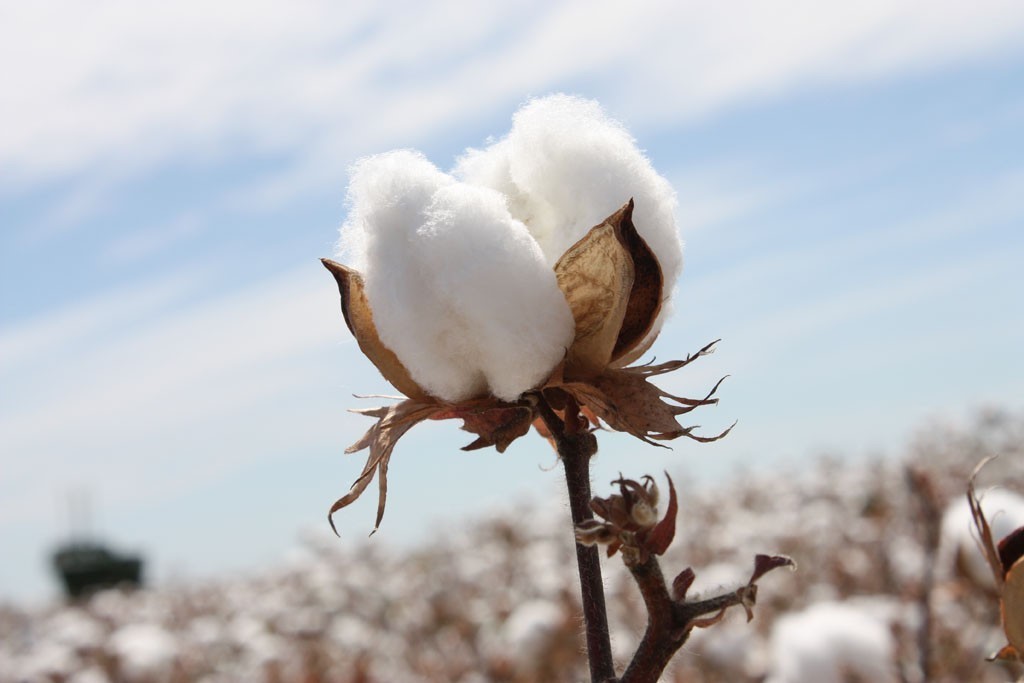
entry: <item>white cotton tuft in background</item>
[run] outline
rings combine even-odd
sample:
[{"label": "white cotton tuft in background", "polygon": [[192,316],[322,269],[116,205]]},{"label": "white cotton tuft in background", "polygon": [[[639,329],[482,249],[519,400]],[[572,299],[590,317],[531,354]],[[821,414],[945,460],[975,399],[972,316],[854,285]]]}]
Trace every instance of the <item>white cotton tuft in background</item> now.
[{"label": "white cotton tuft in background", "polygon": [[[468,151],[459,161],[453,174],[466,182],[492,187],[506,196],[511,214],[525,224],[542,248],[549,264],[554,265],[564,252],[586,234],[588,230],[633,198],[635,202],[634,221],[638,231],[658,257],[665,277],[665,295],[669,298],[682,267],[682,246],[675,221],[676,195],[669,182],[655,171],[628,131],[619,123],[609,118],[596,101],[560,94],[530,101],[514,115],[511,133],[486,149]],[[670,306],[665,306],[654,327],[657,332]]]},{"label": "white cotton tuft in background", "polygon": [[[947,576],[957,571],[963,572],[966,577],[981,587],[995,588],[993,576],[977,540],[977,533],[969,504],[965,498],[960,497],[949,505],[943,515],[941,537],[938,560],[941,576]],[[993,539],[997,543],[1024,524],[1024,497],[1011,491],[996,488],[980,493],[980,504],[993,533]]]},{"label": "white cotton tuft in background", "polygon": [[896,683],[896,644],[891,625],[892,610],[880,600],[878,605],[829,602],[815,604],[802,611],[781,615],[772,630],[771,647],[772,673],[765,683],[841,683],[850,679],[887,683]]},{"label": "white cotton tuft in background", "polygon": [[511,217],[502,196],[493,190],[458,183],[415,152],[398,151],[364,159],[354,169],[349,192],[351,210],[343,238],[365,280],[367,295],[382,342],[393,350],[419,385],[442,400],[456,401],[489,394],[511,401],[543,381],[564,355],[573,338],[574,322],[551,268],[524,225]]}]

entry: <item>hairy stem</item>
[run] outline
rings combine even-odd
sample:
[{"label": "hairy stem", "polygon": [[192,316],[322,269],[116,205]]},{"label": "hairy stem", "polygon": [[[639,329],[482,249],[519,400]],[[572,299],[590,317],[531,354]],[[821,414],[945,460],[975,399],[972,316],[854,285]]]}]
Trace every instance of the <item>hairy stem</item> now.
[{"label": "hairy stem", "polygon": [[617,683],[657,683],[673,656],[687,640],[695,627],[706,627],[718,622],[728,608],[742,605],[749,610],[756,600],[757,586],[752,582],[733,591],[697,601],[674,600],[669,593],[661,568],[656,556],[650,554],[644,562],[625,562],[641,592],[648,614],[648,623],[642,640],[629,666]]},{"label": "hairy stem", "polygon": [[655,683],[677,650],[684,644],[689,634],[684,624],[678,625],[674,611],[675,606],[669,595],[660,566],[656,558],[652,555],[644,563],[629,567],[643,597],[648,613],[648,623],[642,640],[631,662],[622,679],[622,683]]},{"label": "hairy stem", "polygon": [[[574,404],[566,407],[566,420],[559,419],[542,396],[538,407],[542,418],[556,444],[557,450],[565,470],[572,521],[574,526],[594,517],[589,504],[591,497],[589,463],[597,448],[596,439],[592,433],[580,428],[578,408]],[[598,548],[584,546],[577,543],[576,550],[585,627],[587,651],[592,683],[604,683],[615,680],[615,676]]]}]

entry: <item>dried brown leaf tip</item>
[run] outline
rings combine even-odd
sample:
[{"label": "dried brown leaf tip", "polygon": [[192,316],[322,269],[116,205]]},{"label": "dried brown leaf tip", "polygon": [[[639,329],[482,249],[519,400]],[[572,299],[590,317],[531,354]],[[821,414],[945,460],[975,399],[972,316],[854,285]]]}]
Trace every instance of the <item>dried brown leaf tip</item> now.
[{"label": "dried brown leaf tip", "polygon": [[968,481],[967,498],[978,535],[979,546],[992,571],[1000,598],[1001,621],[1008,643],[990,659],[1024,661],[1024,527],[1019,528],[996,543],[989,523],[982,509],[980,499],[976,492],[975,483],[978,473],[994,458],[987,458],[977,466]]},{"label": "dried brown leaf tip", "polygon": [[586,545],[608,545],[608,557],[612,556],[621,549],[627,564],[639,564],[647,561],[651,554],[658,555],[664,554],[674,538],[676,518],[678,510],[677,495],[672,481],[666,472],[669,489],[669,500],[664,518],[658,520],[659,491],[654,478],[646,475],[639,481],[620,477],[611,484],[618,487],[619,493],[604,497],[594,497],[591,501],[591,508],[599,519],[589,520],[575,527],[577,542]]},{"label": "dried brown leaf tip", "polygon": [[759,554],[755,556],[753,573],[747,583],[730,592],[714,597],[691,601],[686,600],[688,590],[695,580],[695,574],[692,568],[685,569],[672,582],[672,599],[676,601],[684,614],[691,615],[687,622],[689,628],[707,628],[721,622],[730,607],[739,606],[745,611],[748,623],[754,616],[753,610],[756,604],[758,587],[757,582],[766,574],[776,569],[785,567],[791,570],[796,570],[796,563],[788,556]]},{"label": "dried brown leaf tip", "polygon": [[[696,433],[697,427],[680,424],[679,418],[701,406],[717,404],[715,394],[722,380],[700,399],[672,395],[653,385],[650,379],[684,367],[714,350],[715,341],[682,360],[627,367],[647,351],[657,336],[656,324],[663,303],[665,283],[657,257],[637,231],[632,219],[634,205],[632,199],[575,243],[554,265],[554,275],[574,320],[574,336],[562,362],[551,368],[546,379],[511,402],[488,394],[457,402],[444,401],[425,390],[395,352],[382,342],[360,273],[330,259],[321,260],[337,281],[344,320],[359,346],[384,377],[407,398],[393,406],[357,411],[378,421],[348,452],[370,450],[365,467],[347,494],[332,505],[329,516],[356,500],[376,476],[379,487],[377,526],[382,518],[386,498],[388,465],[397,440],[414,425],[426,419],[459,419],[476,438],[464,449],[471,450],[493,446],[500,452],[529,431],[531,425],[542,425],[538,403],[551,406],[558,418],[590,430],[602,426],[631,434],[650,444],[683,437],[706,443],[724,437],[732,427],[708,437]],[[645,527],[645,552],[663,552],[674,532],[674,526]],[[621,487],[635,501],[658,494],[649,477],[643,485],[622,480]],[[545,429],[538,427],[543,437],[551,438]],[[643,516],[641,508],[632,513]]]}]

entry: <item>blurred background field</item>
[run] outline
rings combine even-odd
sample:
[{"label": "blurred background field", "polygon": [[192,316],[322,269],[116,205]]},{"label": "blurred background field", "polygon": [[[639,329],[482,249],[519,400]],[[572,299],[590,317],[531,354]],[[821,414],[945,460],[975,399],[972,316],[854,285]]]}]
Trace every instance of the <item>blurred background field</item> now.
[{"label": "blurred background field", "polygon": [[[593,480],[670,471],[688,496],[681,542],[669,565],[690,563],[708,581],[730,582],[756,551],[792,552],[802,571],[767,577],[759,619],[747,628],[737,616],[679,656],[677,673],[700,668],[707,680],[743,681],[799,669],[772,653],[787,631],[828,633],[836,621],[860,623],[848,659],[901,663],[895,674],[913,682],[926,523],[905,482],[907,461],[928,476],[943,505],[961,497],[966,474],[986,449],[1004,453],[985,477],[1021,492],[1019,420],[1024,410],[1024,322],[1019,299],[1024,287],[1024,5],[1016,0],[819,3],[540,2],[470,3],[460,0],[355,5],[318,0],[139,3],[134,0],[54,0],[0,5],[0,339],[0,679],[153,680],[475,680],[542,680],[577,667],[575,601],[558,471],[543,439],[521,439],[504,454],[459,452],[468,439],[451,424],[424,424],[402,439],[391,468],[388,517],[369,544],[376,503],[368,495],[339,518],[340,541],[328,536],[325,511],[357,475],[362,463],[341,454],[369,425],[346,409],[368,405],[351,395],[393,393],[354,345],[339,315],[337,289],[317,259],[334,254],[349,166],[362,155],[415,147],[446,170],[464,150],[508,130],[510,115],[528,98],[561,91],[596,99],[627,127],[677,192],[685,261],[674,313],[651,352],[667,362],[722,337],[717,351],[663,386],[676,395],[698,394],[726,374],[721,404],[699,416],[708,434],[740,421],[722,442],[667,451],[604,434]],[[936,566],[934,663],[944,680],[1008,680],[1005,671],[979,662],[998,642],[993,598],[942,561]],[[64,608],[48,559],[55,546],[82,527],[120,552],[145,557],[146,591],[108,594]],[[609,577],[618,646],[627,651],[641,615],[621,574]],[[976,406],[996,406],[1012,417],[975,425],[963,417]],[[68,517],[68,498],[85,493],[92,501],[91,523]],[[909,433],[924,424],[925,445],[906,446]],[[294,560],[296,537],[310,539]]]},{"label": "blurred background field", "polygon": [[[350,550],[333,538],[310,535],[289,562],[243,574],[132,591],[108,590],[80,602],[29,609],[0,607],[0,681],[138,682],[203,681],[399,682],[403,681],[530,682],[582,680],[587,677],[572,546],[564,503],[556,496],[524,504],[515,503],[432,531],[412,548],[397,549],[371,538]],[[806,683],[1012,681],[1014,672],[984,659],[1004,644],[992,582],[971,535],[964,494],[970,470],[985,456],[1000,455],[981,475],[982,489],[998,483],[984,504],[1001,528],[1024,522],[1024,417],[988,411],[966,431],[930,424],[902,457],[879,461],[830,457],[773,475],[739,477],[715,487],[695,485],[681,468],[673,469],[681,500],[678,539],[663,563],[667,574],[694,567],[697,592],[736,587],[747,581],[755,552],[788,553],[800,563],[797,573],[780,572],[762,581],[755,620],[747,625],[741,610],[713,628],[695,633],[664,678],[668,681]],[[605,563],[613,645],[619,657],[628,658],[639,639],[646,617],[635,586],[617,557]]]}]

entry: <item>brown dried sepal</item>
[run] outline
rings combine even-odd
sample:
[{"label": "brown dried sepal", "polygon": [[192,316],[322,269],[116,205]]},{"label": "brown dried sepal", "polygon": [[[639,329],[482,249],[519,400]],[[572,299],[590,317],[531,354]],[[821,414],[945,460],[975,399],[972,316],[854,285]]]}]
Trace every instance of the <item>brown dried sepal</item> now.
[{"label": "brown dried sepal", "polygon": [[527,433],[536,418],[535,411],[530,402],[526,401],[520,404],[499,403],[491,399],[481,399],[452,406],[431,416],[434,420],[451,419],[461,419],[463,423],[462,429],[478,435],[477,439],[461,449],[465,451],[477,450],[485,447],[494,446],[499,453],[503,453],[512,442]]},{"label": "brown dried sepal", "polygon": [[441,407],[436,403],[410,399],[391,406],[351,411],[377,418],[377,422],[355,443],[346,449],[345,453],[353,453],[369,448],[369,454],[361,474],[351,486],[349,491],[332,505],[328,514],[328,520],[333,531],[338,534],[332,518],[335,512],[357,500],[376,475],[378,479],[379,497],[374,533],[380,525],[384,512],[387,495],[387,472],[390,458],[397,441],[412,427],[435,414]]},{"label": "brown dried sepal", "polygon": [[412,378],[408,371],[395,354],[381,341],[373,319],[373,313],[365,294],[362,276],[357,271],[325,257],[322,262],[337,282],[341,298],[341,306],[344,319],[362,351],[378,369],[383,377],[404,395],[412,399],[426,400],[430,397]]},{"label": "brown dried sepal", "polygon": [[714,396],[724,377],[700,400],[671,395],[650,383],[649,378],[681,369],[698,358],[713,352],[716,340],[685,359],[654,365],[644,365],[621,369],[608,369],[597,377],[585,382],[567,381],[557,386],[574,397],[577,402],[614,430],[628,433],[652,445],[659,445],[656,441],[672,440],[683,436],[701,442],[710,442],[726,437],[732,426],[716,435],[708,437],[694,433],[698,426],[683,426],[677,419],[701,406],[718,404]]}]

